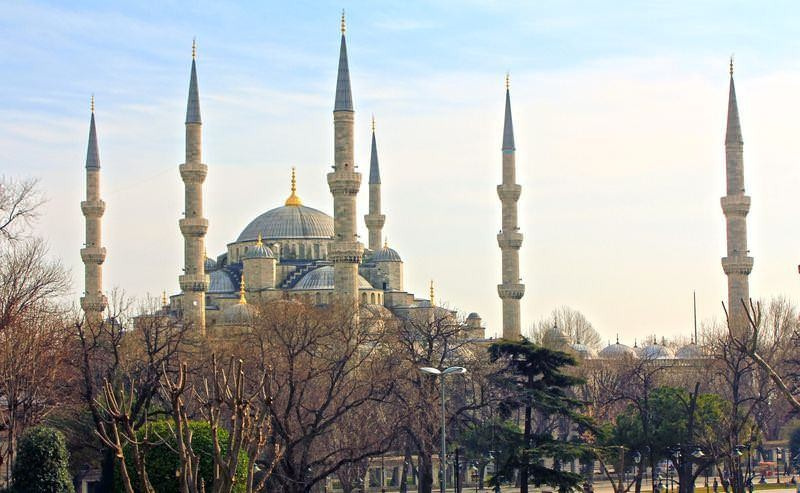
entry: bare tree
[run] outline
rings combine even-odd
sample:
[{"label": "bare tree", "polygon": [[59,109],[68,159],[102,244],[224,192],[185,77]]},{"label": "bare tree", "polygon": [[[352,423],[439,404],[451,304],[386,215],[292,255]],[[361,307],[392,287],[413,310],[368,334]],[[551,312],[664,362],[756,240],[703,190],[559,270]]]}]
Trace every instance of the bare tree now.
[{"label": "bare tree", "polygon": [[581,312],[568,306],[561,306],[552,310],[551,315],[540,318],[529,331],[530,338],[533,342],[552,348],[555,341],[549,340],[551,329],[555,326],[568,337],[571,341],[585,345],[596,350],[601,349],[602,341],[597,331]]},{"label": "bare tree", "polygon": [[38,216],[38,209],[44,202],[38,190],[38,179],[14,180],[0,175],[0,239],[9,242],[13,242],[28,236],[27,228]]}]

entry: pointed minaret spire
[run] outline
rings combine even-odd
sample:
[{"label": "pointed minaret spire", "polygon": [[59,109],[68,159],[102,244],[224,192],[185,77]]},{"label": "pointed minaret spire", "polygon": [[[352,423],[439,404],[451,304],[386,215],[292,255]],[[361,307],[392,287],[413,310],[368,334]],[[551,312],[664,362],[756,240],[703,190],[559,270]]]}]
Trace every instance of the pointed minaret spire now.
[{"label": "pointed minaret spire", "polygon": [[502,150],[502,183],[496,188],[501,202],[502,227],[497,237],[498,244],[501,250],[502,274],[502,283],[498,285],[498,294],[502,301],[503,324],[502,337],[509,340],[517,340],[521,338],[520,299],[524,296],[525,286],[520,282],[519,269],[519,251],[521,247],[523,236],[519,231],[517,215],[517,202],[521,194],[521,186],[516,183],[515,172],[515,150],[511,112],[509,74],[506,78],[505,113]]},{"label": "pointed minaret spire", "polygon": [[430,303],[431,306],[435,306],[435,297],[434,284],[433,280],[431,280],[429,289]]},{"label": "pointed minaret spire", "polygon": [[506,95],[505,108],[504,123],[503,138],[502,151],[515,151],[513,125],[510,98],[510,74],[506,73]]},{"label": "pointed minaret spire", "polygon": [[366,225],[369,233],[369,248],[374,251],[379,250],[381,241],[383,234],[382,229],[385,223],[386,216],[381,213],[381,184],[375,130],[375,119],[373,115],[372,120],[372,133],[369,184],[369,213],[364,216]]},{"label": "pointed minaret spire", "polygon": [[342,34],[341,39],[336,91],[334,111],[353,111],[353,107],[347,53],[345,34],[346,28],[344,10],[342,11],[341,30]]},{"label": "pointed minaret spire", "polygon": [[206,177],[208,168],[202,161],[202,126],[200,110],[196,66],[196,45],[193,41],[190,81],[185,124],[185,162],[178,167],[185,187],[184,198],[185,204],[184,217],[179,220],[179,226],[184,239],[184,265],[183,274],[179,276],[179,282],[182,292],[181,304],[184,323],[190,325],[201,334],[205,334],[205,293],[209,287],[209,277],[205,272],[205,237],[208,227],[208,220],[203,217],[203,183]]},{"label": "pointed minaret spire", "polygon": [[354,115],[346,47],[344,17],[343,13],[340,54],[333,114],[334,120],[334,171],[326,176],[333,199],[334,221],[334,234],[328,257],[333,262],[334,272],[334,293],[340,303],[348,305],[357,305],[359,301],[358,269],[363,253],[363,245],[358,241],[357,226],[357,196],[361,182],[361,174],[356,171],[354,161]]},{"label": "pointed minaret spire", "polygon": [[196,41],[193,39],[192,50],[192,60],[189,91],[188,97],[186,117],[186,123],[202,123],[201,118],[199,96],[196,67]]},{"label": "pointed minaret spire", "polygon": [[80,302],[88,323],[95,324],[102,321],[102,314],[108,303],[102,287],[102,268],[106,255],[106,250],[102,245],[102,218],[105,208],[105,204],[100,197],[100,168],[99,149],[96,129],[94,96],[92,95],[90,105],[91,113],[86,162],[86,200],[80,203],[85,220],[85,246],[80,252],[85,268],[85,290]]},{"label": "pointed minaret spire", "polygon": [[733,58],[731,58],[729,71],[730,75],[727,125],[725,141],[726,169],[726,196],[722,197],[721,204],[726,221],[727,255],[722,258],[722,267],[728,279],[728,313],[730,327],[740,330],[746,328],[747,320],[742,302],[749,302],[749,276],[753,266],[753,258],[748,255],[746,217],[749,211],[751,200],[745,193],[743,162],[743,142],[734,82],[733,75]]}]

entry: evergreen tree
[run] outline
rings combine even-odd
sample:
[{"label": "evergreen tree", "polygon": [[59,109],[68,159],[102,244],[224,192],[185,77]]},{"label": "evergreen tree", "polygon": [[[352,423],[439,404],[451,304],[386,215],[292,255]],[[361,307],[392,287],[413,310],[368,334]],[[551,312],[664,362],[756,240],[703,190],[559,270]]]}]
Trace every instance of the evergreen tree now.
[{"label": "evergreen tree", "polygon": [[[564,368],[575,365],[575,359],[568,354],[542,347],[524,339],[520,341],[501,340],[489,346],[491,360],[501,364],[501,368],[495,377],[497,385],[506,392],[501,410],[508,415],[515,409],[524,409],[524,427],[522,432],[517,431],[497,452],[497,473],[492,479],[493,484],[513,478],[515,470],[519,470],[520,493],[528,493],[528,482],[538,485],[547,484],[563,492],[577,488],[582,480],[581,475],[559,469],[560,463],[591,455],[590,446],[578,440],[569,440],[563,437],[554,436],[553,423],[560,423],[562,429],[576,425],[583,428],[592,427],[591,419],[581,414],[582,402],[570,396],[570,387],[583,383],[581,379],[564,373]],[[545,459],[553,459],[553,467],[545,466]],[[537,425],[534,430],[534,417]]]},{"label": "evergreen tree", "polygon": [[12,470],[13,484],[11,491],[15,493],[74,493],[74,489],[68,469],[68,455],[63,434],[55,429],[43,426],[39,426],[31,429],[23,435],[18,445],[17,458]]}]

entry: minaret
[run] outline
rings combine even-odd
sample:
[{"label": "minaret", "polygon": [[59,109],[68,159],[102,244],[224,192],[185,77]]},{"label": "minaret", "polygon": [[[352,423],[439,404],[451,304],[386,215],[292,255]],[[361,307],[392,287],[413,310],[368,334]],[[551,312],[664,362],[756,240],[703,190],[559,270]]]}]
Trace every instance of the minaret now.
[{"label": "minaret", "polygon": [[106,254],[106,249],[101,246],[102,218],[105,208],[105,203],[100,198],[100,163],[95,121],[94,95],[91,99],[91,114],[86,163],[86,200],[80,203],[85,220],[85,247],[80,250],[81,257],[85,266],[85,292],[80,302],[88,323],[99,323],[102,319],[102,313],[107,305],[107,300],[102,291],[102,267]]},{"label": "minaret", "polygon": [[381,214],[381,184],[376,142],[375,129],[375,120],[373,115],[372,122],[372,135],[370,165],[369,184],[369,214],[365,215],[365,222],[369,232],[369,247],[373,252],[380,250],[381,246],[382,230],[386,219],[385,215]]},{"label": "minaret", "polygon": [[201,334],[205,334],[205,293],[209,286],[209,279],[205,272],[204,265],[205,249],[204,240],[208,227],[208,220],[203,217],[203,193],[202,186],[207,174],[207,165],[202,163],[202,129],[196,68],[196,46],[193,41],[191,73],[185,125],[185,162],[179,166],[181,176],[185,186],[185,209],[184,216],[179,222],[180,229],[184,237],[184,274],[179,277],[179,283],[183,293],[182,309],[184,323],[190,324]]},{"label": "minaret", "polygon": [[507,74],[506,81],[505,118],[504,123],[502,151],[502,184],[496,188],[502,205],[502,228],[497,238],[502,255],[502,284],[498,284],[498,294],[502,301],[503,323],[502,338],[510,340],[518,340],[521,336],[520,301],[524,294],[524,285],[520,283],[519,268],[519,250],[521,246],[523,237],[519,230],[517,218],[517,202],[521,193],[521,186],[515,183],[515,150],[510,99],[509,77]]},{"label": "minaret", "polygon": [[748,256],[746,218],[749,211],[751,200],[745,193],[743,167],[743,142],[740,124],[733,75],[733,59],[731,59],[727,127],[725,140],[726,168],[726,196],[721,198],[721,205],[726,220],[727,256],[722,258],[722,267],[728,279],[728,307],[730,322],[734,327],[743,327],[746,322],[746,316],[743,310],[742,301],[749,302],[749,289],[748,278],[753,266],[753,258]]},{"label": "minaret", "polygon": [[345,20],[343,11],[341,26],[341,41],[334,111],[335,150],[334,157],[334,171],[326,176],[334,202],[334,238],[328,255],[334,266],[334,292],[341,302],[358,304],[358,266],[361,260],[363,248],[357,237],[356,198],[361,182],[361,174],[355,171],[354,158],[354,114],[347,57],[345,35]]}]

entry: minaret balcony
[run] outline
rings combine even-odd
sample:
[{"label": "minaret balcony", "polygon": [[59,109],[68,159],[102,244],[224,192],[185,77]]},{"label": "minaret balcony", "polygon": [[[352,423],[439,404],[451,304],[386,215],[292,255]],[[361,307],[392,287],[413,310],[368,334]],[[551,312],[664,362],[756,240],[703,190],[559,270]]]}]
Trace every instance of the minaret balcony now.
[{"label": "minaret balcony", "polygon": [[721,198],[721,204],[724,215],[745,216],[748,214],[751,202],[751,197],[744,195],[734,195],[730,196],[725,196]]},{"label": "minaret balcony", "polygon": [[208,168],[206,164],[200,163],[184,163],[179,166],[181,178],[186,183],[203,183],[207,175]]},{"label": "minaret balcony", "polygon": [[727,275],[735,274],[744,275],[749,275],[751,272],[753,267],[754,261],[752,257],[744,257],[734,256],[732,257],[723,257],[721,261],[724,273]]},{"label": "minaret balcony", "polygon": [[106,309],[107,304],[107,300],[106,296],[101,293],[97,293],[93,295],[88,294],[80,299],[80,304],[82,309],[86,312],[101,312]]},{"label": "minaret balcony", "polygon": [[500,284],[497,286],[499,297],[502,299],[513,299],[518,300],[523,297],[525,292],[525,288],[524,284]]},{"label": "minaret balcony", "polygon": [[366,227],[370,229],[377,228],[382,228],[385,223],[386,216],[382,214],[368,214],[364,216]]},{"label": "minaret balcony", "polygon": [[523,241],[523,237],[522,233],[509,231],[505,231],[498,234],[497,237],[498,244],[501,249],[520,249]]},{"label": "minaret balcony", "polygon": [[80,254],[82,259],[85,264],[96,264],[100,265],[104,262],[106,255],[106,249],[103,247],[87,247],[80,250]]},{"label": "minaret balcony", "polygon": [[521,194],[521,185],[515,184],[502,184],[497,186],[497,192],[500,199],[502,202],[509,201],[517,202]]},{"label": "minaret balcony", "polygon": [[208,275],[202,274],[194,275],[196,274],[187,274],[179,276],[179,284],[183,292],[204,292],[208,291],[210,280]]},{"label": "minaret balcony", "polygon": [[94,218],[98,218],[103,216],[105,209],[106,205],[104,201],[97,199],[99,200],[89,200],[81,202],[81,209],[85,217]]},{"label": "minaret balcony", "polygon": [[355,196],[359,192],[361,181],[361,174],[353,171],[338,170],[327,174],[327,179],[331,193],[335,195]]},{"label": "minaret balcony", "polygon": [[363,255],[363,245],[358,242],[334,241],[328,248],[328,259],[335,263],[360,263]]},{"label": "minaret balcony", "polygon": [[183,235],[187,237],[201,237],[205,235],[208,229],[208,220],[204,218],[196,217],[194,218],[184,218],[179,220],[179,226]]}]

